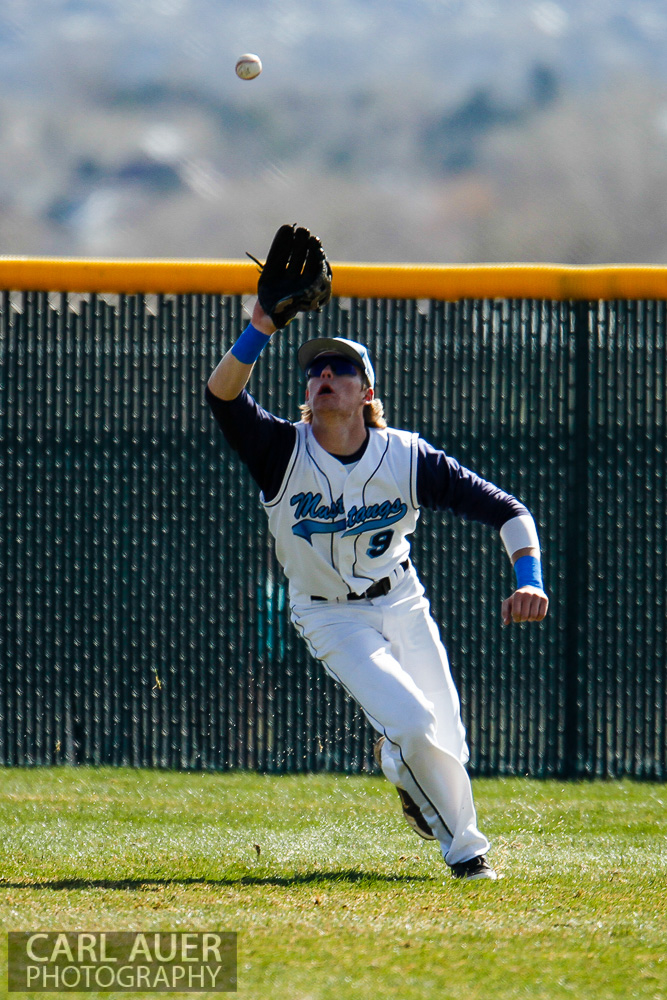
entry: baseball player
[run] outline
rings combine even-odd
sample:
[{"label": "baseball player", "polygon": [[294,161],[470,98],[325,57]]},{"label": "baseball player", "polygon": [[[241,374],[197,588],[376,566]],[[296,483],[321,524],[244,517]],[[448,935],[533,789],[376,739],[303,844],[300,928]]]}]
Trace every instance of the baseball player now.
[{"label": "baseball player", "polygon": [[385,775],[397,788],[406,820],[418,835],[437,842],[454,877],[467,880],[498,878],[486,857],[490,844],[478,827],[470,780],[465,767],[469,754],[447,655],[410,555],[409,535],[415,530],[421,507],[447,511],[495,527],[514,566],[517,588],[502,604],[502,623],[541,621],[549,608],[542,582],[538,534],[531,514],[520,502],[413,433],[388,427],[375,391],[375,376],[370,356],[364,345],[338,337],[310,340],[300,346],[297,359],[305,375],[305,399],[298,423],[282,419],[260,406],[245,389],[260,351],[298,312],[321,308],[331,297],[331,271],[319,240],[302,227],[282,226],[276,234],[258,282],[258,299],[249,325],[212,373],[205,393],[225,437],[258,484],[280,562],[288,579],[292,621],[314,655],[360,706],[380,736],[374,753]]}]

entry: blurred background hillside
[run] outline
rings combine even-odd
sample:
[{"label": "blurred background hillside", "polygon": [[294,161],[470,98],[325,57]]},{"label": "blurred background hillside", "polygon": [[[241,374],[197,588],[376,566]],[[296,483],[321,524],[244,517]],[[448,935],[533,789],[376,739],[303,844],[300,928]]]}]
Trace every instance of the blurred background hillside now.
[{"label": "blurred background hillside", "polygon": [[[3,0],[0,17],[0,254],[239,258],[246,249],[261,255],[279,223],[297,221],[319,232],[333,260],[464,262],[537,260],[577,264],[627,262],[667,264],[667,2],[661,0],[279,0]],[[261,55],[265,72],[254,82],[241,82],[233,74],[236,57],[247,50]]]}]

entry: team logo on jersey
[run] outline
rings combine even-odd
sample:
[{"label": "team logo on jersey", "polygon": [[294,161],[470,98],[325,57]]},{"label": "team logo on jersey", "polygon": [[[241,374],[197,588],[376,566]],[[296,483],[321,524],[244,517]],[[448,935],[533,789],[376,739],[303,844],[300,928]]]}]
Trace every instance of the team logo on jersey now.
[{"label": "team logo on jersey", "polygon": [[290,497],[290,505],[295,507],[295,523],[292,528],[293,535],[304,538],[312,544],[311,538],[312,534],[343,532],[343,537],[354,536],[366,531],[375,531],[393,524],[405,516],[408,506],[398,498],[359,507],[353,505],[346,514],[342,495],[332,504],[322,504],[322,493],[302,492]]},{"label": "team logo on jersey", "polygon": [[389,526],[403,518],[407,511],[407,505],[398,498],[393,501],[386,500],[382,502],[359,507],[352,506],[348,512],[346,521],[347,529],[344,533],[344,537],[359,534],[363,532]]},{"label": "team logo on jersey", "polygon": [[292,529],[294,534],[311,542],[311,535],[317,533],[334,533],[343,530],[346,524],[344,507],[342,494],[332,505],[323,504],[321,492],[314,494],[310,492],[296,494],[290,498],[290,505],[295,507],[295,518],[297,522]]}]

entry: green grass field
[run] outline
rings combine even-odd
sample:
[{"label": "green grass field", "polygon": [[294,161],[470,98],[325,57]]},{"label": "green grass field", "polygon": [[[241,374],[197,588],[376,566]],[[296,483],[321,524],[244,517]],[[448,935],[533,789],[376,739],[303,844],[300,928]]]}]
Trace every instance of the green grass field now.
[{"label": "green grass field", "polygon": [[[394,790],[380,777],[199,774],[61,768],[4,771],[0,804],[0,912],[4,930],[229,930],[239,932],[239,996],[245,1000],[421,1000],[429,996],[455,1000],[657,998],[667,998],[667,833],[664,786],[629,782],[576,784],[518,779],[478,780],[474,784],[480,824],[494,843],[489,857],[504,877],[499,881],[462,884],[450,877],[436,845],[422,842],[403,824]],[[2,992],[6,989],[6,935],[2,935]],[[133,997],[147,994],[75,994],[71,996]]]}]

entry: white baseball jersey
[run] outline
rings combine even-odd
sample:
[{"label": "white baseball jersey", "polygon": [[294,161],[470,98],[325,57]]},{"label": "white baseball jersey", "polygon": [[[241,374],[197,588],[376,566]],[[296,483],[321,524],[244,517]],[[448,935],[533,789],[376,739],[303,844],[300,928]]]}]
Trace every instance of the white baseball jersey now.
[{"label": "white baseball jersey", "polygon": [[330,599],[344,597],[351,592],[361,594],[374,582],[388,576],[408,558],[410,546],[407,536],[414,531],[419,515],[416,492],[418,434],[398,430],[371,428],[368,446],[358,463],[352,467],[344,465],[319,445],[309,424],[300,422],[295,425],[297,433],[296,442],[278,494],[268,502],[261,497],[276,544],[276,554],[289,580],[292,601],[316,595]]}]

